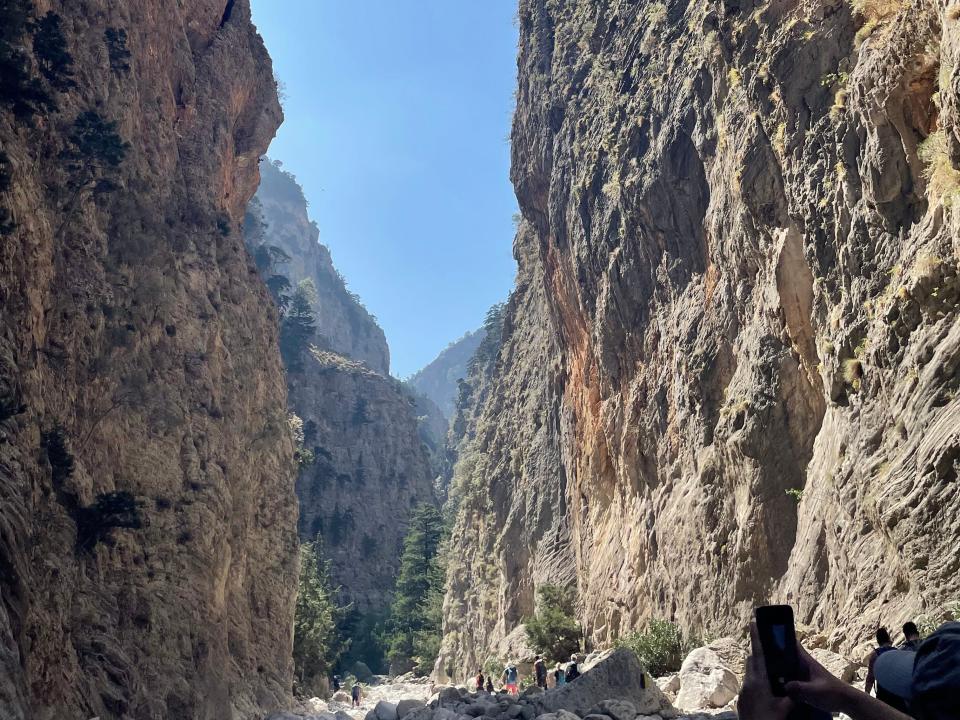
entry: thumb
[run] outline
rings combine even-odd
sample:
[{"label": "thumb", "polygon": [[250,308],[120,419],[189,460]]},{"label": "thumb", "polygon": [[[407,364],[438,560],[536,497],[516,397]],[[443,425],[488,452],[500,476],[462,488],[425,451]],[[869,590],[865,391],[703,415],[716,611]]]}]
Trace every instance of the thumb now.
[{"label": "thumb", "polygon": [[807,700],[814,691],[812,687],[812,683],[808,681],[793,680],[785,683],[784,687],[788,696],[794,699],[801,700]]}]

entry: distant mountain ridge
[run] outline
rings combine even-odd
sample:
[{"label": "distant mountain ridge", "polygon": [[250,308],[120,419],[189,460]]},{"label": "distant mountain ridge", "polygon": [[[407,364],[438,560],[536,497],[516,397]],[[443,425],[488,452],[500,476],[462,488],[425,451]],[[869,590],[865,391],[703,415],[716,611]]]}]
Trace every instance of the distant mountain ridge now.
[{"label": "distant mountain ridge", "polygon": [[407,382],[419,392],[434,402],[440,409],[447,420],[455,414],[459,380],[466,377],[468,364],[482,341],[486,333],[481,329],[467,333],[462,337],[448,345],[433,361],[409,378]]}]

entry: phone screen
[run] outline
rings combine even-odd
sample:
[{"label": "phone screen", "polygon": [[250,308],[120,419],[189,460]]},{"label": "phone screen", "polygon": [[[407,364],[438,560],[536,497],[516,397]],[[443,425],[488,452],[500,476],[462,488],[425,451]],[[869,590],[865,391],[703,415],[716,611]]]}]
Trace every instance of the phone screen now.
[{"label": "phone screen", "polygon": [[799,679],[799,663],[792,608],[786,605],[760,607],[756,608],[756,622],[763,650],[767,672],[773,694],[777,696],[785,696],[785,684],[791,680]]}]

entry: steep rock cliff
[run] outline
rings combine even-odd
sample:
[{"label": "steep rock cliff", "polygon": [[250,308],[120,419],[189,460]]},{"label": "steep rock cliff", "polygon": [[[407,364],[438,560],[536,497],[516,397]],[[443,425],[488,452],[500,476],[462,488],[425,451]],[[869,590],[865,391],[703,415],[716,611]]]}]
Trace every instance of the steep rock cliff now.
[{"label": "steep rock cliff", "polygon": [[362,615],[384,611],[393,590],[409,514],[418,504],[434,503],[429,453],[419,434],[413,399],[398,380],[382,376],[358,362],[317,348],[309,352],[301,371],[288,373],[290,402],[304,424],[304,446],[313,454],[313,461],[302,468],[296,485],[300,504],[300,536],[309,541],[320,535],[335,585],[341,586],[341,600]]},{"label": "steep rock cliff", "polygon": [[[248,223],[257,228],[255,242],[264,248],[278,247],[288,257],[281,262],[270,263],[267,272],[287,276],[293,286],[305,279],[312,280],[317,292],[313,306],[316,329],[297,361],[288,363],[287,378],[290,409],[302,420],[305,457],[312,459],[301,466],[296,486],[300,502],[299,531],[302,541],[314,541],[319,534],[334,585],[341,587],[340,602],[351,605],[357,621],[369,623],[387,607],[399,567],[400,553],[411,509],[422,503],[434,503],[433,485],[442,442],[430,421],[440,414],[431,403],[388,374],[389,353],[384,334],[356,296],[348,292],[325,247],[318,242],[318,227],[309,219],[306,199],[295,178],[275,164],[263,163],[263,181],[248,211]],[[260,213],[263,226],[249,216]]]},{"label": "steep rock cliff", "polygon": [[319,229],[307,216],[307,204],[301,188],[294,177],[269,160],[262,163],[262,180],[255,197],[262,209],[269,243],[282,249],[289,257],[289,261],[278,265],[276,270],[289,278],[293,286],[306,279],[312,280],[318,295],[314,308],[317,328],[317,343],[325,348],[363,363],[382,375],[389,374],[389,351],[383,331],[355,295],[347,290],[343,278],[334,266],[329,249],[319,242]]},{"label": "steep rock cliff", "polygon": [[480,330],[467,333],[462,337],[449,345],[431,362],[408,379],[409,384],[436,404],[447,418],[451,418],[455,414],[458,391],[458,381],[466,377],[468,364],[483,338],[483,332]]},{"label": "steep rock cliff", "polygon": [[788,2],[608,2],[523,0],[520,4],[518,108],[514,118],[512,176],[524,218],[515,246],[521,283],[508,309],[503,344],[487,397],[475,412],[473,453],[461,454],[454,480],[470,490],[457,520],[453,544],[467,550],[450,572],[439,672],[469,673],[534,606],[535,584],[548,580],[577,586],[580,618],[590,643],[604,644],[653,615],[714,634],[741,630],[754,604],[774,599],[794,603],[800,620],[830,631],[834,647],[863,643],[879,620],[892,624],[956,596],[960,553],[960,506],[955,502],[960,456],[958,278],[958,110],[960,31],[956,9],[939,2],[864,2],[856,9],[839,0]]},{"label": "steep rock cliff", "polygon": [[121,2],[37,2],[34,25],[17,10],[27,2],[3,3],[4,80],[0,126],[5,182],[0,185],[0,204],[8,211],[0,251],[0,712],[3,718],[256,718],[288,699],[292,675],[290,631],[297,574],[293,453],[272,303],[247,255],[237,227],[257,185],[259,160],[281,119],[269,58],[250,20],[248,0]]}]

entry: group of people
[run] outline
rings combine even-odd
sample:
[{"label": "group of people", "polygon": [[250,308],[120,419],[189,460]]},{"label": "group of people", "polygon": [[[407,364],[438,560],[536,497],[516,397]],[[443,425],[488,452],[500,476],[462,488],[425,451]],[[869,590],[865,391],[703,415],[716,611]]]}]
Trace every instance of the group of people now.
[{"label": "group of people", "polygon": [[880,627],[876,633],[877,648],[872,652],[868,662],[868,671],[865,683],[865,690],[868,694],[875,689],[877,698],[903,712],[907,712],[906,702],[893,691],[877,680],[875,670],[877,660],[889,651],[898,649],[913,652],[917,651],[921,642],[920,632],[915,623],[911,621],[904,624],[902,628],[904,639],[899,648],[895,648],[890,635],[886,628]]},{"label": "group of people", "polygon": [[[576,679],[580,674],[577,656],[573,654],[566,666],[558,662],[552,672],[555,687],[561,686]],[[502,690],[513,695],[519,695],[520,675],[516,663],[508,662],[500,677]],[[548,689],[548,668],[542,655],[537,655],[534,664],[534,672],[536,685],[544,690]],[[484,691],[491,693],[495,691],[492,674],[484,675],[483,669],[479,669],[475,679],[475,687],[477,692]]]},{"label": "group of people", "polygon": [[[830,714],[843,713],[853,720],[960,720],[960,622],[946,622],[926,638],[922,638],[915,624],[910,621],[903,626],[904,642],[895,648],[888,631],[881,627],[876,634],[878,646],[870,656],[865,693],[831,674],[802,648],[798,647],[802,680],[786,682],[786,697],[774,696],[767,674],[766,664],[756,625],[751,625],[752,653],[747,662],[746,675],[738,699],[739,720],[793,720],[797,718],[829,718]],[[869,694],[876,688],[876,698]]]}]

